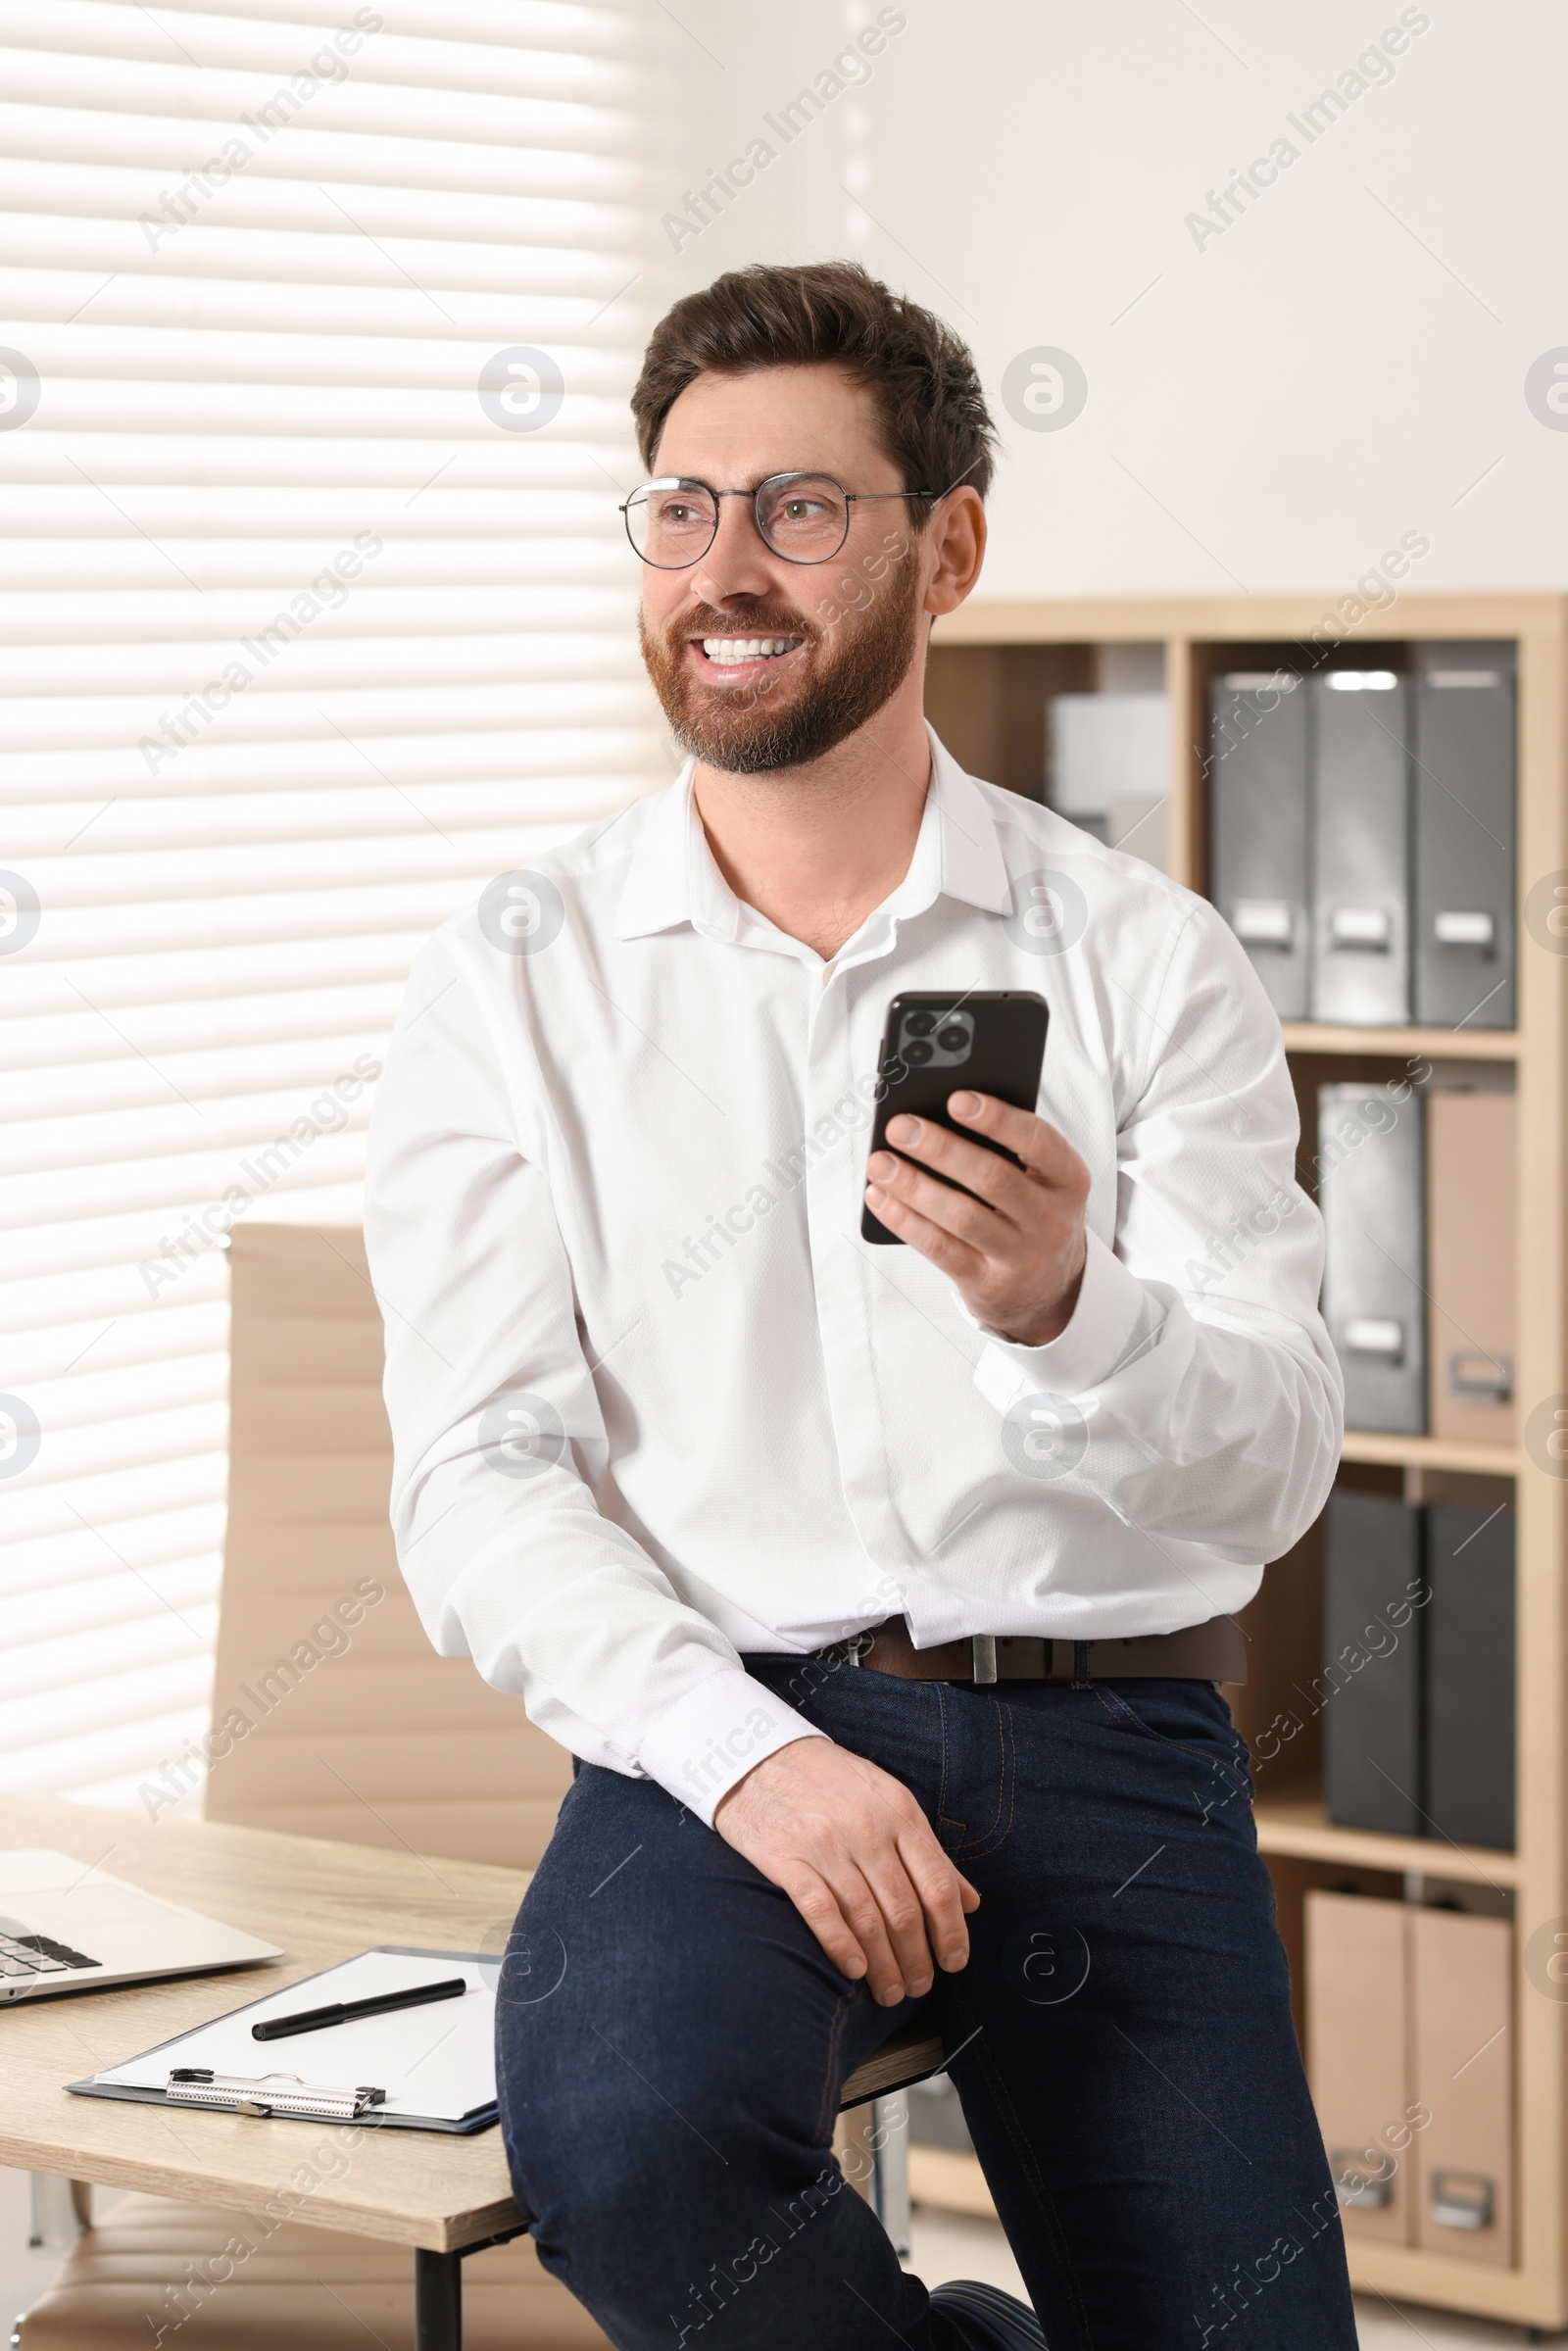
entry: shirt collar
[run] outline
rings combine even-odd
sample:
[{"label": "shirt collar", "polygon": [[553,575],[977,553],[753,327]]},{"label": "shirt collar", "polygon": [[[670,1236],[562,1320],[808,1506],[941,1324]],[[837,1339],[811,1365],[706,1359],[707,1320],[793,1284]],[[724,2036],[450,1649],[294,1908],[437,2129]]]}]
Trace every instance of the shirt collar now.
[{"label": "shirt collar", "polygon": [[[649,803],[620,897],[616,929],[621,938],[647,936],[688,921],[710,935],[733,940],[739,929],[740,907],[713,859],[692,798],[694,760],[689,759],[672,784]],[[888,903],[888,911],[907,919],[945,895],[993,913],[1011,911],[1011,889],[996,822],[980,786],[954,759],[928,725],[933,760],[932,779],[910,866]]]}]

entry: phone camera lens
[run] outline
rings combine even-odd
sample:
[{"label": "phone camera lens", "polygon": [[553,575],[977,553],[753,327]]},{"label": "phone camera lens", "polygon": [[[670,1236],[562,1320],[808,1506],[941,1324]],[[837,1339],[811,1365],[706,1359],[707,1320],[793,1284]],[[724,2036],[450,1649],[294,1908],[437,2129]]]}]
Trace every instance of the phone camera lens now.
[{"label": "phone camera lens", "polygon": [[910,1065],[920,1065],[931,1061],[933,1049],[929,1043],[918,1040],[912,1040],[905,1047],[905,1058]]},{"label": "phone camera lens", "polygon": [[969,1044],[968,1030],[960,1024],[953,1023],[943,1028],[938,1034],[937,1043],[944,1052],[952,1053],[962,1052]]},{"label": "phone camera lens", "polygon": [[905,1025],[906,1035],[910,1037],[929,1037],[937,1026],[937,1015],[926,1011],[917,1011],[907,1016]]}]

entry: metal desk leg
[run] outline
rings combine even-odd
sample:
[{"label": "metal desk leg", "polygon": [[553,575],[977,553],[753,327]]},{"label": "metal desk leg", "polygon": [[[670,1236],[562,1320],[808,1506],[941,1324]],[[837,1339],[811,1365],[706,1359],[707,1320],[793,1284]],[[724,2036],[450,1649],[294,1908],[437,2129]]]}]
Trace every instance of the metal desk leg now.
[{"label": "metal desk leg", "polygon": [[873,2100],[871,2202],[901,2260],[908,2258],[911,2250],[910,2207],[908,2181],[908,2108],[906,2091],[898,2090]]},{"label": "metal desk leg", "polygon": [[91,2225],[91,2185],[56,2175],[30,2174],[31,2221],[28,2242],[31,2247],[69,2252]]},{"label": "metal desk leg", "polygon": [[462,2351],[462,2254],[416,2248],[416,2351]]}]

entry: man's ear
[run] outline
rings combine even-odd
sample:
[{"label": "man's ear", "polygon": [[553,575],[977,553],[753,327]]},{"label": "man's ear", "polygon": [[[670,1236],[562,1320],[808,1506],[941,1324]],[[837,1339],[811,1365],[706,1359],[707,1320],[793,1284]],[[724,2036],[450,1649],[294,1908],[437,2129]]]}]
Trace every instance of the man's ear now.
[{"label": "man's ear", "polygon": [[933,515],[928,527],[939,534],[937,564],[926,591],[925,608],[933,616],[955,611],[970,594],[980,574],[987,541],[987,524],[982,501],[972,487],[965,485],[950,493]]}]

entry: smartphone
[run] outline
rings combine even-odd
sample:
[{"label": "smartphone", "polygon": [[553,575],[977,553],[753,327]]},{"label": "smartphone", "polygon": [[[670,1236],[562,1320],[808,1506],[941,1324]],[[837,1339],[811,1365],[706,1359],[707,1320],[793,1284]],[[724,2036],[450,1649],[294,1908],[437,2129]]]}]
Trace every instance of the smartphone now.
[{"label": "smartphone", "polygon": [[[879,1064],[881,1088],[868,1151],[894,1150],[885,1140],[888,1122],[903,1113],[936,1122],[1021,1165],[1002,1145],[953,1119],[946,1106],[951,1093],[966,1089],[989,1095],[1033,1113],[1037,1107],[1050,1009],[1042,996],[1026,990],[900,993],[889,1005]],[[862,1238],[871,1243],[897,1245],[901,1237],[886,1228],[862,1202]]]}]

